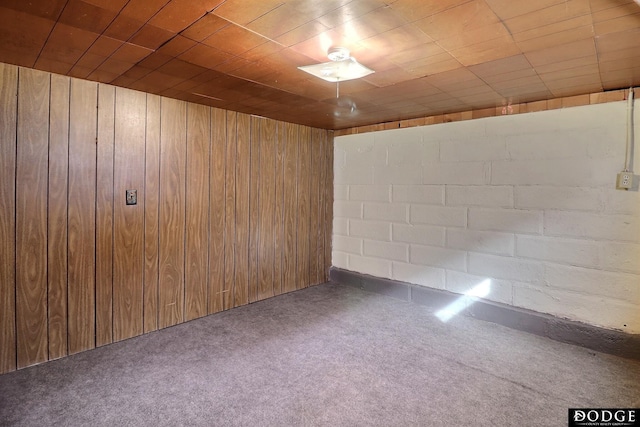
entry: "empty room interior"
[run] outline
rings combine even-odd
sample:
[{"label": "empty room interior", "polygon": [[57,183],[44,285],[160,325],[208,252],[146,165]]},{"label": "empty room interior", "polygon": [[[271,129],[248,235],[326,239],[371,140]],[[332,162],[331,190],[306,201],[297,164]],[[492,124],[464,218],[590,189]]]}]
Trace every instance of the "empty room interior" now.
[{"label": "empty room interior", "polygon": [[640,171],[640,150],[636,146],[640,123],[640,0],[0,0],[0,426],[491,426],[640,425]]}]

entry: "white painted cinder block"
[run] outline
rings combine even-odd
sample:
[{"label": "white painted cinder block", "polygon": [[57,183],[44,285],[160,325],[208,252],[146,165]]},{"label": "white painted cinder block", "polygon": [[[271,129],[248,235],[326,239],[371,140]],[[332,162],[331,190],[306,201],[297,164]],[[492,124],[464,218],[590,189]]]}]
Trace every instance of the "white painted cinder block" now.
[{"label": "white painted cinder block", "polygon": [[516,255],[520,257],[549,261],[557,263],[594,268],[600,268],[600,246],[597,242],[586,240],[553,238],[540,236],[528,236],[518,235],[516,238]]},{"label": "white painted cinder block", "polygon": [[374,183],[379,185],[382,184],[422,184],[422,167],[414,165],[401,166],[397,165],[389,165],[387,166],[375,166],[374,171]]},{"label": "white painted cinder block", "polygon": [[640,191],[622,191],[611,188],[602,189],[603,194],[602,195],[605,213],[613,213],[634,215],[636,217],[640,217]]},{"label": "white painted cinder block", "polygon": [[349,269],[348,260],[348,256],[350,255],[344,252],[338,251],[334,248],[333,247],[332,254],[332,265],[338,268],[345,269]]},{"label": "white painted cinder block", "polygon": [[496,161],[491,163],[491,185],[546,185],[594,187],[606,185],[610,185],[615,181],[615,177],[620,168],[620,163],[615,159],[606,159],[602,160],[586,159],[579,161],[569,161],[565,159],[546,159],[542,160]]},{"label": "white painted cinder block", "polygon": [[479,231],[464,229],[459,229],[449,228],[446,232],[446,247],[468,251],[494,254],[512,256],[515,250],[515,234],[489,231]]},{"label": "white painted cinder block", "polygon": [[353,165],[349,167],[334,167],[334,184],[373,184],[374,180],[373,175],[373,166],[358,165],[360,166]]},{"label": "white painted cinder block", "polygon": [[392,278],[399,281],[440,289],[444,289],[445,279],[445,269],[399,262],[392,262]]},{"label": "white painted cinder block", "polygon": [[335,184],[334,187],[334,200],[348,200],[349,198],[349,187],[350,186],[346,185]]},{"label": "white painted cinder block", "polygon": [[512,304],[512,282],[507,280],[501,280],[489,278],[451,270],[446,270],[446,276],[445,289],[457,293],[463,294],[471,292],[475,289],[477,295],[477,287],[480,286],[482,290],[486,287],[489,293],[481,298],[484,299],[508,304]]},{"label": "white painted cinder block", "polygon": [[447,184],[456,185],[482,185],[490,183],[491,175],[491,162],[462,162],[448,163],[432,162],[424,164],[422,173],[423,179],[422,183],[429,185]]},{"label": "white painted cinder block", "polygon": [[413,224],[421,224],[436,225],[458,227],[462,227],[466,226],[467,218],[467,208],[461,207],[445,207],[430,205],[411,205],[410,210],[410,222]]},{"label": "white painted cinder block", "polygon": [[544,278],[544,265],[542,262],[502,256],[474,253],[469,253],[469,258],[468,273],[490,278],[520,281],[530,283],[542,283]]},{"label": "white painted cinder block", "polygon": [[363,208],[361,202],[348,201],[338,200],[334,200],[334,204],[333,209],[334,217],[348,218],[361,219],[363,216]]},{"label": "white painted cinder block", "polygon": [[349,235],[351,236],[383,241],[391,241],[391,223],[384,221],[354,220],[349,220]]},{"label": "white painted cinder block", "polygon": [[348,220],[347,218],[343,218],[335,217],[334,215],[333,222],[333,228],[332,230],[334,235],[338,234],[339,235],[348,235]]},{"label": "white painted cinder block", "polygon": [[470,208],[468,224],[469,228],[473,230],[480,230],[522,233],[539,234],[542,232],[543,218],[543,213],[539,211],[507,209]]},{"label": "white painted cinder block", "polygon": [[446,205],[455,206],[474,206],[497,207],[514,207],[513,196],[513,186],[458,186],[446,185]]},{"label": "white painted cinder block", "polygon": [[640,318],[637,305],[598,296],[586,295],[579,293],[532,286],[514,286],[514,305],[520,307],[588,323],[597,326],[618,329],[630,333],[640,333]]},{"label": "white painted cinder block", "polygon": [[430,141],[426,142],[418,141],[420,142],[396,142],[387,146],[387,165],[406,167],[409,166],[420,166],[425,162],[437,160],[439,156],[439,143]]},{"label": "white painted cinder block", "polygon": [[[614,191],[616,175],[623,166],[627,103],[619,102],[555,110],[335,137],[335,205],[333,261],[335,266],[377,276],[463,293],[478,280],[491,279],[491,292],[487,299],[610,328],[640,333],[640,192]],[[640,134],[640,104],[636,102],[636,130]],[[635,163],[640,165],[640,151],[636,150]]]},{"label": "white painted cinder block", "polygon": [[561,132],[574,129],[581,129],[585,128],[594,129],[605,126],[614,127],[622,126],[624,131],[626,105],[623,101],[615,103],[599,104],[543,111],[534,113],[491,117],[486,119],[486,134],[491,135],[507,135],[530,134],[538,133],[542,130],[549,130]]},{"label": "white painted cinder block", "polygon": [[384,259],[408,262],[409,258],[409,244],[374,241],[370,240],[364,240],[363,253],[366,256]]},{"label": "white painted cinder block", "polygon": [[393,184],[391,191],[392,202],[442,205],[444,204],[445,186],[443,185],[401,185]]},{"label": "white painted cinder block", "polygon": [[488,136],[478,136],[475,135],[462,138],[456,140],[444,141],[440,143],[440,160],[444,162],[469,162],[486,161],[508,159],[508,156],[504,139],[502,137]]},{"label": "white painted cinder block", "polygon": [[391,145],[396,143],[401,144],[410,144],[417,145],[423,143],[423,130],[419,127],[413,127],[409,128],[405,128],[382,131],[372,133],[368,135],[372,137],[375,144],[384,144]]},{"label": "white painted cinder block", "polygon": [[592,129],[587,129],[589,136],[585,138],[587,141],[587,154],[590,158],[597,159],[612,157],[620,159],[624,158],[626,150],[626,125],[618,127],[612,127]]},{"label": "white painted cinder block", "polygon": [[398,223],[408,223],[409,215],[409,205],[397,203],[392,204],[390,203],[382,203],[364,202],[364,219],[377,220],[383,220]]},{"label": "white painted cinder block", "polygon": [[333,250],[340,252],[361,255],[363,254],[362,247],[363,243],[363,239],[334,234],[332,242],[333,246]]},{"label": "white painted cinder block", "polygon": [[545,186],[533,185],[535,186],[519,186],[515,187],[515,207],[522,209],[544,209],[596,211],[602,209],[601,190],[596,188],[577,187]]},{"label": "white painted cinder block", "polygon": [[525,134],[511,135],[506,138],[506,146],[510,159],[517,160],[556,159],[586,158],[588,154],[587,146],[588,147],[589,136],[584,129],[574,129],[563,132],[551,131]]},{"label": "white painted cinder block", "polygon": [[373,141],[363,133],[359,135],[349,135],[349,138],[337,138],[334,142],[334,183],[339,184],[373,184],[373,171],[374,149]]},{"label": "white painted cinder block", "polygon": [[392,224],[392,241],[410,243],[414,243],[431,246],[444,246],[445,242],[445,227],[431,226],[408,225],[402,224]]},{"label": "white painted cinder block", "polygon": [[411,245],[410,250],[410,262],[412,263],[462,271],[466,271],[466,252],[438,247],[417,245]]},{"label": "white painted cinder block", "polygon": [[640,274],[640,244],[623,243],[615,242],[604,242],[602,245],[602,265],[605,270],[614,271],[619,271]]},{"label": "white painted cinder block", "polygon": [[551,236],[566,236],[597,239],[636,242],[640,242],[640,217],[631,215],[616,215],[563,211],[545,211],[544,218],[544,234]]},{"label": "white painted cinder block", "polygon": [[640,276],[633,274],[625,274],[605,271],[594,269],[552,264],[545,265],[545,282],[550,286],[560,289],[569,290],[587,295],[597,295],[617,299],[631,303],[640,304]]},{"label": "white painted cinder block", "polygon": [[349,185],[349,199],[356,201],[366,201],[389,202],[390,200],[391,185]]},{"label": "white painted cinder block", "polygon": [[349,270],[385,278],[391,278],[391,261],[374,258],[349,254],[348,257]]}]

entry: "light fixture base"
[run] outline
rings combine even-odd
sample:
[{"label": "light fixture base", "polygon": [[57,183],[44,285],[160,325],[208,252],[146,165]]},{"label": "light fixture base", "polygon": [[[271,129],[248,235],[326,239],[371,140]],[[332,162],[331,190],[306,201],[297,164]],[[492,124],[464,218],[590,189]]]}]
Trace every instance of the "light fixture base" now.
[{"label": "light fixture base", "polygon": [[327,55],[330,60],[335,62],[345,60],[350,58],[350,52],[347,48],[341,47],[331,47],[328,51]]}]

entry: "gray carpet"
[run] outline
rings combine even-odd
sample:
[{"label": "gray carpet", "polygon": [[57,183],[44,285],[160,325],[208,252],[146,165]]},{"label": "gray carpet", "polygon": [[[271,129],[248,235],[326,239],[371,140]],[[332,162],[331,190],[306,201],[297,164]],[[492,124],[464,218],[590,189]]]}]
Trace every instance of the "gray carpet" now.
[{"label": "gray carpet", "polygon": [[568,407],[640,407],[640,363],[592,351],[469,318],[457,317],[444,324],[422,306],[338,285],[324,284],[34,367],[0,376],[0,424],[27,426],[453,426],[566,426]]}]

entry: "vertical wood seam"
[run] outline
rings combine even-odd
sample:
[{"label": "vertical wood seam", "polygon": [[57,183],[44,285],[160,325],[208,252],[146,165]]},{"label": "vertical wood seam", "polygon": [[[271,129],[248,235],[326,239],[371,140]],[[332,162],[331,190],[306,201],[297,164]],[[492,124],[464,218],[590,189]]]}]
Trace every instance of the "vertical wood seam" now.
[{"label": "vertical wood seam", "polygon": [[15,153],[14,182],[14,250],[14,259],[13,268],[14,272],[13,277],[14,281],[13,285],[14,289],[14,358],[14,365],[17,370],[18,366],[18,353],[17,349],[18,343],[18,320],[17,305],[18,301],[17,282],[17,216],[18,210],[17,195],[18,191],[17,187],[18,171],[18,155],[17,151],[18,141],[18,128],[20,109],[19,105],[20,97],[21,78],[20,78],[22,67],[18,67],[16,74],[16,107],[15,140],[14,149]]},{"label": "vertical wood seam", "polygon": [[209,310],[210,280],[210,262],[211,240],[211,183],[210,179],[211,169],[211,156],[212,134],[212,122],[211,118],[212,112],[212,107],[206,107],[209,133],[207,141],[208,147],[207,180],[207,204],[206,202],[207,210],[206,224],[207,232],[206,247],[207,249],[205,277],[206,282],[205,287],[204,316],[208,315],[210,311]]},{"label": "vertical wood seam", "polygon": [[111,338],[111,344],[114,340],[115,316],[114,294],[115,252],[116,248],[115,243],[116,238],[115,209],[116,197],[115,190],[116,144],[116,127],[117,107],[118,103],[117,100],[119,91],[114,89],[113,102],[113,152],[111,166],[112,166],[111,171],[112,176],[111,183],[114,191],[112,191],[111,216],[111,253],[112,251],[111,260]]},{"label": "vertical wood seam", "polygon": [[177,324],[184,322],[187,317],[187,275],[188,267],[187,263],[188,241],[187,236],[188,230],[188,223],[189,219],[187,213],[187,207],[189,200],[187,171],[189,158],[188,140],[189,120],[189,111],[190,109],[188,105],[185,105],[184,122],[185,126],[184,131],[184,140],[185,144],[184,159],[184,168],[185,172],[183,188],[184,194],[184,200],[183,213],[184,223],[182,236],[183,238],[183,247],[184,247],[182,263],[183,263],[182,274],[183,285],[182,290],[182,320],[178,321]]}]

